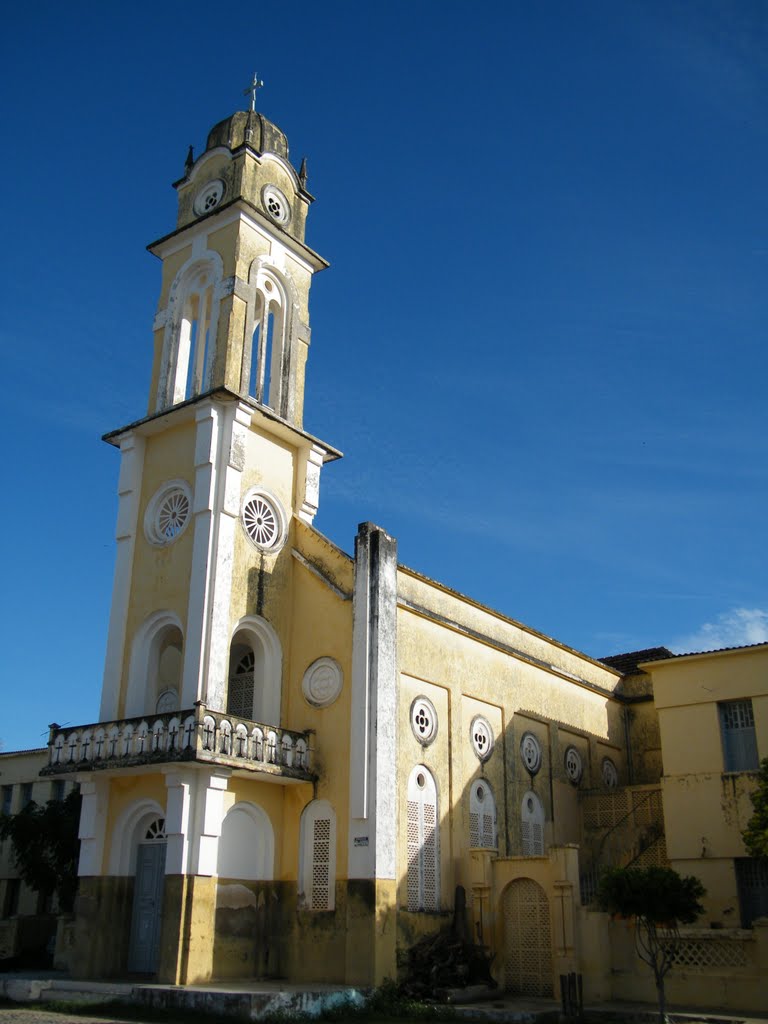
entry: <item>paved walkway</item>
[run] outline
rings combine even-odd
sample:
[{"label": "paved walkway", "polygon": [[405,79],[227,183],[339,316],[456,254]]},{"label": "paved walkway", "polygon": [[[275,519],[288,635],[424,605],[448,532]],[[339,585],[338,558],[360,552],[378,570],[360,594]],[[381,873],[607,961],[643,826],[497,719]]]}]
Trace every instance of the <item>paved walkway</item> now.
[{"label": "paved walkway", "polygon": [[[206,1011],[219,1014],[249,1015],[253,1018],[280,1010],[315,1015],[319,1010],[339,1007],[346,1002],[361,1005],[365,998],[359,989],[329,984],[291,985],[281,982],[215,982],[194,986],[180,986],[125,982],[99,982],[73,981],[61,972],[30,972],[0,973],[0,996],[14,1001],[15,1005],[0,1008],[0,1024],[125,1024],[109,1016],[83,1016],[75,1012],[52,1012],[35,1004],[47,1001],[103,1004],[115,1000],[151,1007],[153,1011],[162,1010],[177,1017],[187,1010]],[[535,1024],[545,1015],[550,1018],[560,1010],[555,1000],[513,997],[500,992],[491,999],[454,1006],[456,1013],[470,1019],[504,1023]],[[673,1007],[667,1012],[671,1020],[684,1024],[766,1024],[768,1014],[742,1014],[731,1011],[686,1007]],[[657,1015],[654,1005],[616,1002],[585,1007],[585,1016],[606,1022],[639,1021],[655,1024]]]}]

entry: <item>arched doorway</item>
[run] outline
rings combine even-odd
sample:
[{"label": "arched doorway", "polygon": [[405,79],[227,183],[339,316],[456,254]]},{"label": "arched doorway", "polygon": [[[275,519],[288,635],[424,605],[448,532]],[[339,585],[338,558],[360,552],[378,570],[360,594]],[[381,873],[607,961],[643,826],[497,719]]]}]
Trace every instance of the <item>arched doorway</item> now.
[{"label": "arched doorway", "polygon": [[128,972],[153,975],[158,970],[166,853],[166,836],[164,818],[155,817],[142,824],[136,849],[136,864],[133,903],[128,958]]},{"label": "arched doorway", "polygon": [[551,936],[549,904],[545,890],[530,878],[520,878],[510,883],[503,895],[504,955],[504,986],[507,991],[526,995],[548,997],[553,996]]}]

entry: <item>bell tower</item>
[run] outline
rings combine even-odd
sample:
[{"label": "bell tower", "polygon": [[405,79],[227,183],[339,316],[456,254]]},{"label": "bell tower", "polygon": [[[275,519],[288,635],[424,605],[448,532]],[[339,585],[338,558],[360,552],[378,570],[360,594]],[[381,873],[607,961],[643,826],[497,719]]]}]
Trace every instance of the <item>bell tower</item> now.
[{"label": "bell tower", "polygon": [[302,426],[305,367],[309,345],[308,296],[312,275],[328,265],[304,243],[306,215],[313,198],[306,188],[306,164],[298,174],[289,162],[288,142],[282,131],[255,110],[233,114],[210,130],[204,153],[195,161],[190,150],[183,178],[176,182],[178,213],[176,230],[148,247],[163,263],[161,296],[155,322],[155,353],[148,412],[159,413],[221,387],[270,410],[295,427]]},{"label": "bell tower", "polygon": [[[304,242],[306,219],[313,198],[307,190],[306,162],[298,172],[290,163],[287,136],[255,108],[255,80],[250,110],[236,112],[210,129],[203,153],[195,160],[191,146],[182,177],[174,184],[179,202],[175,229],[147,247],[162,263],[160,299],[154,321],[154,350],[147,416],[105,437],[122,451],[115,574],[100,720],[164,713],[198,704],[223,712],[234,707],[248,719],[257,713],[277,726],[283,721],[281,654],[290,622],[291,539],[295,518],[311,524],[318,507],[320,467],[341,454],[303,430],[305,372],[310,342],[308,299],[312,276],[328,264]],[[272,681],[255,696],[242,698],[245,664],[252,663]],[[230,663],[235,649],[241,652],[239,676]]]}]

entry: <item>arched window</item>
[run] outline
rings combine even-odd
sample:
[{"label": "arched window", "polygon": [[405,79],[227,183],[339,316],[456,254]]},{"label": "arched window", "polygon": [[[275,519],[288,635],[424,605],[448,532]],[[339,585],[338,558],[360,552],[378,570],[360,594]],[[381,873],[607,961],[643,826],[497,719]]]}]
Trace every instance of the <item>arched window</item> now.
[{"label": "arched window", "polygon": [[281,679],[282,661],[280,643],[272,627],[263,619],[257,616],[250,616],[240,622],[233,636],[230,649],[227,701],[226,707],[228,715],[271,725],[280,725]]},{"label": "arched window", "polygon": [[253,720],[255,666],[256,662],[255,653],[251,646],[242,642],[235,642],[232,646],[230,654],[230,664],[227,705],[227,714]]},{"label": "arched window", "polygon": [[434,778],[423,765],[417,765],[410,774],[407,790],[407,906],[410,911],[438,911],[440,901],[439,844],[437,790]]},{"label": "arched window", "polygon": [[494,798],[490,787],[487,782],[482,780],[472,784],[470,792],[470,834],[469,838],[471,847],[495,848],[497,844],[496,827],[496,811]]},{"label": "arched window", "polygon": [[543,806],[540,800],[531,790],[524,794],[521,809],[521,843],[523,856],[541,856],[545,853],[544,844],[544,825],[545,819]]},{"label": "arched window", "polygon": [[130,664],[126,705],[126,717],[136,717],[143,714],[162,713],[178,710],[180,706],[183,654],[183,638],[179,619],[170,611],[161,611],[149,616],[138,630],[134,639]]},{"label": "arched window", "polygon": [[241,373],[241,389],[260,403],[283,413],[284,368],[289,360],[289,315],[291,307],[290,286],[273,267],[266,266],[260,261],[256,261],[251,270],[252,299],[249,306],[246,336],[251,338],[251,344],[245,346]]},{"label": "arched window", "polygon": [[181,316],[174,387],[173,404],[201,393],[207,384],[210,370],[212,341],[211,332],[211,318],[213,299],[213,276],[209,267],[202,267],[187,279]]},{"label": "arched window", "polygon": [[299,882],[299,895],[307,909],[317,911],[333,910],[335,906],[336,821],[335,812],[326,800],[314,800],[304,808],[301,820]]},{"label": "arched window", "polygon": [[169,407],[201,393],[210,387],[214,358],[219,299],[219,287],[222,277],[222,261],[217,253],[209,252],[200,258],[188,262],[179,272],[170,290],[157,401],[157,410]]},{"label": "arched window", "polygon": [[262,808],[250,802],[237,802],[229,811],[224,819],[218,847],[217,874],[222,878],[242,880],[272,880],[274,876],[274,832],[269,818]]}]

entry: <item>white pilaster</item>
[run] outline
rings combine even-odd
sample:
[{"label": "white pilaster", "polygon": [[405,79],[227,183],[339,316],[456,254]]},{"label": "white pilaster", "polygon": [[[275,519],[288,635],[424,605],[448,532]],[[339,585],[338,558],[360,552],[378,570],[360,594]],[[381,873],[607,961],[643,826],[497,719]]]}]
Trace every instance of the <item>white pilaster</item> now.
[{"label": "white pilaster", "polygon": [[188,605],[181,702],[182,707],[189,707],[203,697],[203,675],[205,663],[205,646],[207,634],[207,612],[211,579],[210,572],[217,470],[221,414],[221,407],[209,401],[201,404],[196,410],[195,477],[193,500],[193,548]]},{"label": "white pilaster", "polygon": [[189,858],[189,874],[213,876],[217,874],[218,847],[223,821],[227,808],[226,792],[231,772],[225,769],[215,769],[199,775],[195,805],[196,825]]},{"label": "white pilaster", "polygon": [[126,625],[131,583],[145,447],[144,439],[129,432],[120,441],[121,463],[118,484],[118,509],[116,531],[117,544],[112,598],[99,720],[108,721],[119,717],[119,697],[126,638]]},{"label": "white pilaster", "polygon": [[395,878],[397,802],[396,773],[396,717],[398,680],[396,631],[397,587],[396,542],[376,526],[367,523],[360,526],[356,542],[355,585],[353,599],[353,635],[350,755],[350,830],[348,840],[349,878]]},{"label": "white pilaster", "polygon": [[167,791],[165,826],[167,843],[165,874],[187,874],[189,867],[189,853],[194,827],[194,798],[199,774],[191,770],[168,770],[164,772]]},{"label": "white pilaster", "polygon": [[82,802],[79,826],[80,850],[78,869],[78,876],[97,876],[102,874],[103,857],[105,841],[109,780],[105,778],[94,778],[90,776],[79,777]]},{"label": "white pilaster", "polygon": [[323,463],[324,450],[316,445],[312,445],[307,453],[304,468],[304,495],[297,514],[299,518],[311,525],[318,509],[319,503],[320,475]]},{"label": "white pilaster", "polygon": [[211,586],[210,633],[204,695],[207,706],[224,709],[226,699],[230,638],[230,614],[235,537],[240,510],[242,472],[244,467],[247,441],[252,415],[251,409],[244,404],[240,404],[229,410],[222,431],[221,447],[223,464],[217,498],[218,511],[214,528],[214,540],[211,560],[213,576]]}]

